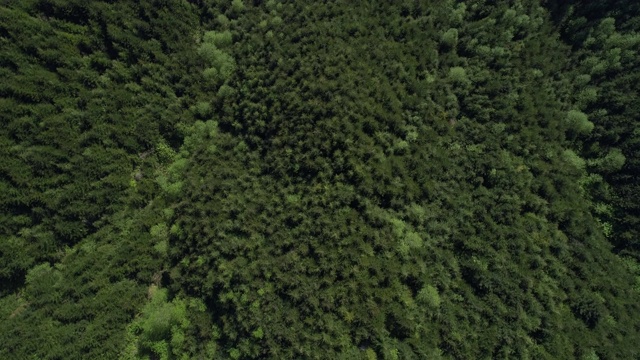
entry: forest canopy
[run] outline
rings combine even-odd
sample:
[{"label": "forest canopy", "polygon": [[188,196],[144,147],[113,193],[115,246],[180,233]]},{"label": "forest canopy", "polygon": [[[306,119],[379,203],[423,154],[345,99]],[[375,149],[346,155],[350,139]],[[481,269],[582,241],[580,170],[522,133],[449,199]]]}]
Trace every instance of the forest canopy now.
[{"label": "forest canopy", "polygon": [[394,1],[98,0],[7,0],[0,4],[0,221],[0,358],[5,359],[527,359],[640,359],[640,103],[640,5],[634,1]]}]

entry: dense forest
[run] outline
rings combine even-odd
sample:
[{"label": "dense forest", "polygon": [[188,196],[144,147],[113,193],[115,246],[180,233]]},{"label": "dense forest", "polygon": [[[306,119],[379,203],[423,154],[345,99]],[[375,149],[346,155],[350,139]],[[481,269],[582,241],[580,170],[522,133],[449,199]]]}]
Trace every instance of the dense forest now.
[{"label": "dense forest", "polygon": [[630,0],[578,1],[468,1],[100,0],[2,0],[0,10],[0,358],[5,359],[569,359],[640,359],[640,2]]}]

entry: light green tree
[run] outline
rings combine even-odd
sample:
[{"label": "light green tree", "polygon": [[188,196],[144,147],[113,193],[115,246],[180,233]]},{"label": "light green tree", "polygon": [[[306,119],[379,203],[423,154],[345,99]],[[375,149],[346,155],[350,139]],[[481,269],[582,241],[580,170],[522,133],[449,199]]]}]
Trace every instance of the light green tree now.
[{"label": "light green tree", "polygon": [[187,317],[187,301],[177,298],[169,302],[167,298],[167,289],[161,289],[153,284],[149,289],[150,300],[144,307],[140,316],[133,321],[127,328],[127,344],[121,355],[122,359],[130,360],[155,358],[164,360],[185,358],[186,349],[183,349],[185,337],[185,332],[190,326],[190,322]]},{"label": "light green tree", "polygon": [[449,69],[448,77],[451,80],[455,83],[468,83],[469,81],[466,71],[463,67],[456,66]]},{"label": "light green tree", "polygon": [[566,122],[570,131],[578,135],[585,135],[590,133],[593,129],[594,125],[588,118],[586,114],[578,110],[570,110],[567,114],[566,118]]},{"label": "light green tree", "polygon": [[442,36],[442,43],[450,47],[454,47],[457,45],[458,41],[458,30],[455,28],[449,28]]},{"label": "light green tree", "polygon": [[593,167],[597,172],[607,174],[613,173],[620,170],[624,165],[626,161],[626,158],[620,149],[614,148],[609,151],[604,157],[596,159],[589,161],[589,165]]},{"label": "light green tree", "polygon": [[575,168],[580,170],[584,170],[586,165],[586,164],[585,160],[575,153],[573,150],[568,149],[563,152],[562,156],[565,161],[570,165]]}]

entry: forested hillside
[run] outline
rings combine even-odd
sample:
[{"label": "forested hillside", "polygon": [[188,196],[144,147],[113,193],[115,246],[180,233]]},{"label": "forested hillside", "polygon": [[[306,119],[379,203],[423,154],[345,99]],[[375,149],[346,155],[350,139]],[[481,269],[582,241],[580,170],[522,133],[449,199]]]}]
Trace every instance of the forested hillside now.
[{"label": "forested hillside", "polygon": [[635,1],[568,2],[526,1],[347,1],[132,0],[4,0],[0,5],[0,260],[0,359],[640,359],[640,115],[639,90],[640,10]]}]

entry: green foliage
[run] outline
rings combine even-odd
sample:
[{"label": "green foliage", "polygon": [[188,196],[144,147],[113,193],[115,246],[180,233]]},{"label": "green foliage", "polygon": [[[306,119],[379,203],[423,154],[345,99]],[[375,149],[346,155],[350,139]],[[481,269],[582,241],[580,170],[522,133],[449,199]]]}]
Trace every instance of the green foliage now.
[{"label": "green foliage", "polygon": [[[638,111],[636,95],[639,91],[640,77],[636,70],[640,62],[637,55],[640,44],[637,23],[638,4],[631,2],[616,5],[611,0],[572,7],[570,16],[566,16],[563,25],[565,30],[561,34],[567,43],[571,44],[574,49],[571,61],[574,73],[582,75],[584,79],[574,92],[583,111],[595,126],[589,138],[584,140],[583,155],[590,163],[590,170],[605,175],[603,185],[593,194],[595,201],[611,203],[615,209],[616,216],[611,221],[614,232],[610,239],[618,252],[637,252],[640,247],[638,241],[638,203],[628,200],[637,193],[640,186],[635,175],[638,171],[637,154],[638,138],[636,128]],[[565,16],[564,9],[557,9],[557,16]],[[583,74],[588,74],[588,87],[582,90],[586,79]]]},{"label": "green foliage", "polygon": [[455,28],[451,28],[446,31],[442,36],[442,42],[446,45],[450,47],[454,47],[457,45],[458,41],[458,30]]},{"label": "green foliage", "polygon": [[[167,341],[174,343],[173,337],[174,333],[189,326],[189,322],[186,318],[186,305],[184,301],[178,300],[167,302],[167,293],[166,289],[159,289],[152,285],[149,290],[150,301],[142,310],[142,315],[131,324],[131,331],[139,336],[139,343],[138,347],[141,353],[154,352],[159,356],[163,358],[162,354],[158,354],[158,348],[167,352]],[[163,354],[166,359],[168,354]]]},{"label": "green foliage", "polygon": [[167,255],[168,247],[168,243],[169,229],[165,223],[161,223],[155,225],[151,227],[150,232],[151,236],[155,239],[156,243],[153,248],[160,254],[163,255]]},{"label": "green foliage", "polygon": [[448,77],[455,83],[459,83],[464,84],[469,82],[469,80],[466,71],[463,67],[456,66],[449,69]]},{"label": "green foliage", "polygon": [[[221,32],[209,31],[204,34],[202,42],[198,48],[198,53],[204,61],[207,67],[203,73],[205,78],[213,82],[224,81],[228,80],[235,71],[236,65],[234,58],[224,50],[232,44],[231,32],[227,31]],[[201,109],[196,108],[199,114]]]},{"label": "green foliage", "polygon": [[175,159],[176,153],[164,140],[160,142],[155,145],[155,150],[159,163],[163,165],[166,165],[170,163]]},{"label": "green foliage", "polygon": [[[379,17],[368,16],[342,23],[340,6],[329,11],[310,4],[307,8],[292,5],[277,11],[284,20],[277,36],[261,8],[238,19],[238,26],[254,24],[233,43],[239,77],[228,80],[235,92],[225,97],[213,150],[189,151],[183,199],[176,211],[175,223],[181,231],[171,237],[171,281],[184,291],[201,296],[220,317],[215,320],[221,330],[220,345],[226,356],[253,358],[265,353],[278,358],[372,356],[391,358],[481,357],[572,357],[576,353],[570,344],[597,344],[598,349],[611,349],[600,336],[619,329],[602,321],[613,308],[606,303],[581,302],[573,296],[590,282],[581,278],[588,267],[603,269],[616,261],[611,253],[587,250],[606,247],[598,222],[590,218],[590,207],[578,182],[587,177],[587,163],[561,132],[570,126],[560,120],[567,106],[553,96],[566,90],[548,78],[566,65],[547,61],[551,57],[566,60],[566,48],[555,40],[529,37],[528,28],[551,32],[541,10],[515,8],[506,14],[503,8],[490,15],[461,5],[452,18],[451,6],[431,7],[430,14],[442,13],[442,25],[419,21],[425,10],[413,5],[374,7]],[[323,47],[327,35],[346,42]],[[417,21],[405,24],[396,16],[404,12]],[[618,266],[619,286],[630,280]],[[457,49],[445,44],[445,33],[452,44],[457,31]],[[489,15],[505,23],[476,21]],[[379,35],[358,29],[358,24],[380,31]],[[310,23],[302,32],[289,24]],[[568,247],[569,241],[590,245]],[[487,56],[464,57],[476,51]]]},{"label": "green foliage", "polygon": [[441,299],[438,292],[436,288],[430,285],[426,285],[418,292],[417,296],[417,300],[421,303],[433,309],[438,309],[441,303]]},{"label": "green foliage", "polygon": [[[505,3],[440,1],[369,2],[189,1],[10,1],[0,6],[0,121],[0,219],[0,358],[77,359],[85,358],[162,359],[344,358],[357,359],[562,359],[581,358],[632,359],[638,357],[640,299],[638,165],[638,17],[609,1],[565,5],[542,1]],[[634,2],[623,1],[627,9],[638,9]]]},{"label": "green foliage", "polygon": [[232,10],[237,13],[238,13],[244,10],[245,8],[245,6],[243,0],[232,0],[231,5]]},{"label": "green foliage", "polygon": [[204,33],[203,38],[204,43],[209,44],[213,44],[217,48],[223,49],[229,47],[232,43],[232,36],[231,32],[227,30],[227,31],[220,32],[212,31],[208,31]]},{"label": "green foliage", "polygon": [[573,168],[580,170],[584,170],[586,166],[586,161],[576,154],[573,150],[567,149],[562,154],[562,156],[564,160],[567,164]]},{"label": "green foliage", "polygon": [[625,163],[626,159],[624,155],[620,149],[612,148],[603,158],[595,159],[590,161],[590,165],[599,173],[604,174],[610,174],[615,173],[621,170]]},{"label": "green foliage", "polygon": [[588,115],[576,110],[572,110],[567,113],[566,121],[568,124],[570,130],[580,135],[585,135],[590,133],[594,128],[594,124],[588,120]]},{"label": "green foliage", "polygon": [[[194,107],[194,112],[196,116],[200,119],[208,119],[211,114],[212,110],[211,104],[208,102],[198,102]],[[212,75],[210,75],[205,75],[205,77],[208,77]],[[217,74],[217,70],[214,69],[216,74]]]},{"label": "green foliage", "polygon": [[604,317],[604,313],[605,309],[601,300],[593,294],[587,293],[580,293],[572,306],[572,311],[588,326],[592,328],[596,326],[600,320]]},{"label": "green foliage", "polygon": [[49,263],[44,263],[31,268],[28,272],[26,276],[25,284],[28,290],[25,295],[27,301],[41,301],[53,295],[55,286],[60,282],[61,276],[59,272],[51,267]]},{"label": "green foliage", "polygon": [[629,257],[622,257],[625,266],[634,277],[635,278],[634,285],[632,289],[635,292],[640,294],[640,261],[639,263],[636,259]]},{"label": "green foliage", "polygon": [[144,305],[139,316],[127,326],[127,343],[120,355],[122,358],[135,359],[157,358],[162,359],[178,359],[193,358],[198,351],[208,353],[212,356],[215,352],[215,342],[207,342],[207,349],[203,351],[204,346],[194,346],[191,332],[198,326],[191,321],[198,321],[204,310],[204,304],[196,299],[187,299],[175,298],[168,302],[168,293],[166,289],[159,288],[155,285],[151,285],[148,290],[149,301]]}]

